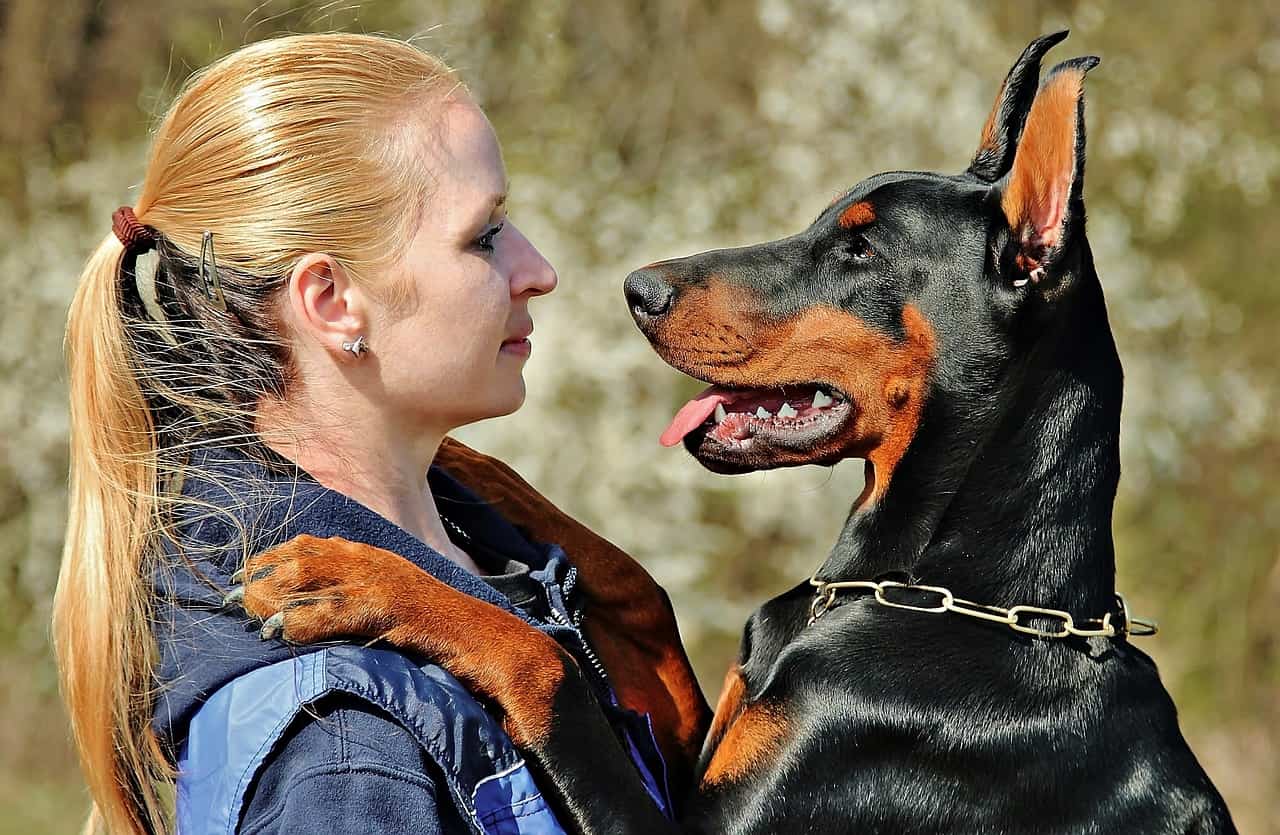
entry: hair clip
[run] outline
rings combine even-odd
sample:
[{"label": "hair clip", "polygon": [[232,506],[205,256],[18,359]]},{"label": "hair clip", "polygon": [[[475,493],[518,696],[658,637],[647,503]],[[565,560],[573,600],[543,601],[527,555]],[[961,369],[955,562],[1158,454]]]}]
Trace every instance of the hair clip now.
[{"label": "hair clip", "polygon": [[219,278],[213,244],[213,232],[206,230],[203,234],[199,272],[203,285],[204,293],[209,302],[220,310],[225,312],[227,308]]}]

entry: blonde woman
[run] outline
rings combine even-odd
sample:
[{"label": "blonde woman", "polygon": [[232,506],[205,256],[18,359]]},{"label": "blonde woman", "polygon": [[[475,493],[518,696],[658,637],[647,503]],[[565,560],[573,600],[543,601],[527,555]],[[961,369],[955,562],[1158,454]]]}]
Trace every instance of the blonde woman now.
[{"label": "blonde woman", "polygon": [[[517,410],[524,397],[522,370],[531,353],[529,301],[556,288],[556,273],[506,214],[507,178],[498,143],[486,118],[448,67],[410,45],[378,37],[334,34],[280,38],[247,46],[199,72],[180,93],[157,130],[136,204],[122,209],[84,271],[67,323],[73,424],[70,521],[55,607],[55,632],[65,697],[95,806],[91,826],[114,832],[558,832],[562,825],[496,718],[444,670],[386,649],[356,645],[291,646],[223,601],[248,556],[303,534],[360,541],[397,552],[504,623],[553,637],[589,675],[607,721],[657,807],[669,812],[668,784],[683,774],[664,770],[660,748],[685,761],[705,727],[706,713],[661,592],[622,555],[565,518],[502,468],[444,439],[457,426]],[[584,591],[573,563],[605,559],[610,573],[629,577],[627,599]],[[519,494],[512,520],[477,496],[496,493]],[[642,597],[650,608],[646,644],[629,607]],[[557,545],[527,537],[513,522],[563,535]],[[459,476],[431,464],[444,444]]]}]

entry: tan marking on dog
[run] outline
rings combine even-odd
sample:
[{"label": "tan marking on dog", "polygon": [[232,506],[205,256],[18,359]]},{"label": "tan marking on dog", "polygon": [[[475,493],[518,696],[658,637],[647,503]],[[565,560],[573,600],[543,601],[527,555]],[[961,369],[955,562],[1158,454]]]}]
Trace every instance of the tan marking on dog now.
[{"label": "tan marking on dog", "polygon": [[873,206],[868,200],[852,204],[844,209],[838,219],[838,224],[843,228],[849,229],[869,224],[875,220],[876,214]]},{"label": "tan marking on dog", "polygon": [[[701,786],[710,787],[740,779],[755,772],[769,760],[780,752],[788,727],[784,711],[774,705],[762,702],[742,704],[741,678],[739,675],[734,691],[725,690],[731,698],[727,704],[722,696],[721,705],[717,710],[716,725],[720,728],[711,759],[700,781]],[[721,721],[721,707],[728,718]]]},{"label": "tan marking on dog", "polygon": [[1002,83],[996,96],[995,102],[984,124],[981,135],[980,142],[976,156],[980,155],[984,152],[997,152],[1000,138],[997,134],[998,119],[1001,106],[1001,101],[1004,95],[1007,83],[1007,79]]},{"label": "tan marking on dog", "polygon": [[737,716],[741,708],[745,690],[745,683],[742,677],[740,668],[736,663],[727,671],[705,744],[708,749],[714,749],[723,737],[728,726]]},{"label": "tan marking on dog", "polygon": [[895,469],[917,431],[937,348],[932,326],[914,304],[903,308],[904,339],[897,341],[848,312],[827,306],[814,306],[789,319],[779,320],[764,316],[750,291],[714,278],[706,286],[681,293],[677,303],[651,334],[653,347],[666,362],[690,375],[723,386],[741,388],[772,388],[826,381],[852,397],[855,414],[842,433],[805,452],[780,451],[775,464],[831,463],[850,457],[864,457],[874,466],[875,478],[864,500],[878,500],[887,489]]},{"label": "tan marking on dog", "polygon": [[1085,73],[1081,70],[1063,70],[1047,80],[1032,105],[1016,152],[1009,182],[1000,204],[1011,227],[1024,244],[1047,247],[1056,246],[1067,206],[1074,171],[1078,107]]}]

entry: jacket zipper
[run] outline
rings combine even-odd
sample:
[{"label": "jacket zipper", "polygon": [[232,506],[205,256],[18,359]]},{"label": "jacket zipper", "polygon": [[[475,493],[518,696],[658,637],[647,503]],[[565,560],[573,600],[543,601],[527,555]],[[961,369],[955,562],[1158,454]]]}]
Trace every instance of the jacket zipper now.
[{"label": "jacket zipper", "polygon": [[[550,589],[544,586],[547,595],[548,609],[552,618],[557,624],[572,628],[575,632],[583,655],[603,686],[603,693],[612,693],[607,673],[600,659],[588,641],[582,629],[584,617],[584,609],[580,608],[572,618],[568,617],[557,607],[552,599]],[[576,572],[571,570],[563,585],[563,596],[566,601],[571,596],[576,578]]]},{"label": "jacket zipper", "polygon": [[[581,628],[584,614],[581,608],[572,619],[559,610],[553,601],[550,589],[543,585],[551,618],[559,625],[569,627],[575,631],[583,655],[603,686],[603,693],[612,693],[607,673],[601,661],[587,640]],[[469,533],[447,516],[441,513],[441,521],[465,542],[471,545],[472,539]],[[576,572],[571,569],[563,585],[563,596],[566,601],[571,596],[576,579]]]}]

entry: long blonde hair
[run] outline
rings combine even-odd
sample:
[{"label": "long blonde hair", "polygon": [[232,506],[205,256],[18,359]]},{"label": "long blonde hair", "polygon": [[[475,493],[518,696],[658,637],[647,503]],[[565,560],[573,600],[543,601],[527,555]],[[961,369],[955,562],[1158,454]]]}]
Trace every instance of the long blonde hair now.
[{"label": "long blonde hair", "polygon": [[[152,571],[177,496],[164,485],[181,470],[186,449],[208,443],[252,443],[255,407],[265,397],[283,397],[289,382],[289,355],[275,311],[278,292],[300,255],[328,252],[361,283],[405,251],[431,186],[421,155],[421,128],[460,84],[446,65],[407,43],[376,36],[334,33],[282,37],[245,46],[200,71],[185,84],[156,130],[135,214],[157,232],[155,267],[148,282],[114,234],[107,234],[87,262],[69,312],[66,336],[71,410],[69,522],[54,606],[53,626],[63,694],[95,808],[86,829],[123,833],[165,833],[173,829],[166,799],[174,777],[172,764],[150,725],[155,686]],[[204,231],[211,230],[226,311],[210,303],[197,272]]]}]

